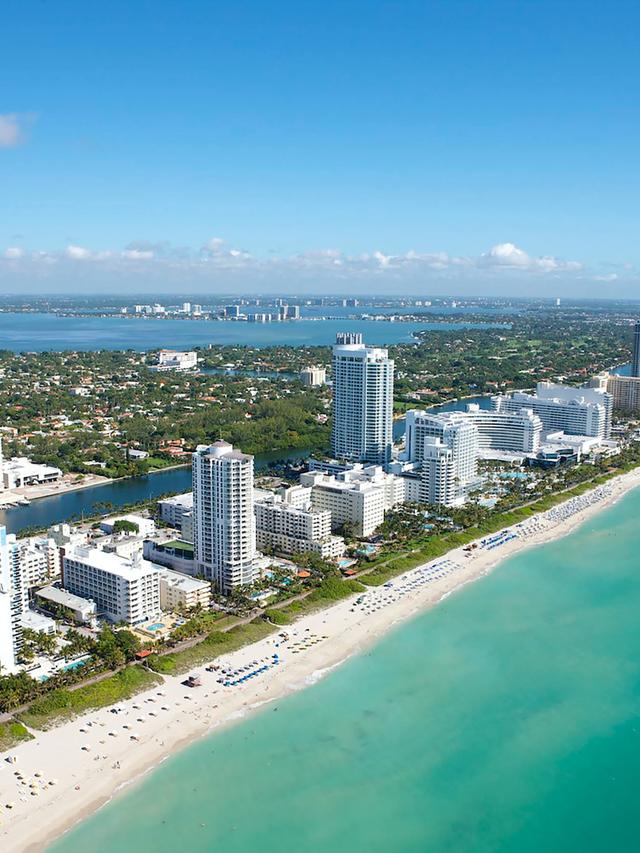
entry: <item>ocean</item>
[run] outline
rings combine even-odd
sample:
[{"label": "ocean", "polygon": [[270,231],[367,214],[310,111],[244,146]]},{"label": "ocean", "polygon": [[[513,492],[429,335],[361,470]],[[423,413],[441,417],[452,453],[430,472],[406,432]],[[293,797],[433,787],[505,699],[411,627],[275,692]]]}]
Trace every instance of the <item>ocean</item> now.
[{"label": "ocean", "polygon": [[197,853],[396,851],[459,853],[637,850],[640,827],[638,780],[640,773],[640,488],[593,518],[568,537],[508,559],[490,575],[382,637],[375,647],[354,657],[309,688],[270,705],[243,722],[200,741],[173,758],[51,847],[51,853],[170,851],[182,849]]}]

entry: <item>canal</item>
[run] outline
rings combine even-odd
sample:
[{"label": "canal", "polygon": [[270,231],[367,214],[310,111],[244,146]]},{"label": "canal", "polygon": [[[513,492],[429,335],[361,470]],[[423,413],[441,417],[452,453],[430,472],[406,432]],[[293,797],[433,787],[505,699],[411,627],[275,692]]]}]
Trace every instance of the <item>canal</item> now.
[{"label": "canal", "polygon": [[[142,502],[166,494],[187,492],[191,490],[191,467],[187,466],[157,472],[142,476],[127,478],[35,500],[27,507],[12,507],[0,511],[0,525],[4,525],[9,533],[17,533],[26,528],[43,529],[57,523],[113,512],[124,506]],[[258,472],[275,464],[307,458],[310,454],[310,450],[301,449],[292,451],[274,451],[270,453],[256,455],[255,466]],[[477,403],[483,408],[490,408],[490,397],[475,397],[459,400],[429,408],[430,412],[462,411],[468,403]],[[393,431],[394,441],[398,441],[405,433],[405,419],[394,420]]]}]

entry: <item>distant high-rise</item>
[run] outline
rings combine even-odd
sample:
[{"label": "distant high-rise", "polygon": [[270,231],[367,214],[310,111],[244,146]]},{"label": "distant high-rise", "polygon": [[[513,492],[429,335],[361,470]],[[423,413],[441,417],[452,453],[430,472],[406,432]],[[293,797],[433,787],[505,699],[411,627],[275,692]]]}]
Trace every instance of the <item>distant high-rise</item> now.
[{"label": "distant high-rise", "polygon": [[634,339],[631,375],[635,377],[640,377],[640,322],[636,322],[634,332]]},{"label": "distant high-rise", "polygon": [[195,559],[198,570],[207,578],[214,581],[220,591],[226,594],[235,587],[252,583],[254,579],[256,552],[256,540],[253,501],[253,485],[254,463],[253,456],[242,453],[226,442],[217,440],[212,446],[200,445],[193,455],[193,518]]},{"label": "distant high-rise", "polygon": [[385,464],[391,460],[393,399],[394,363],[389,357],[386,349],[365,346],[362,342],[362,335],[354,333],[342,333],[337,336],[337,342],[333,349],[333,401],[332,452],[336,458]]}]

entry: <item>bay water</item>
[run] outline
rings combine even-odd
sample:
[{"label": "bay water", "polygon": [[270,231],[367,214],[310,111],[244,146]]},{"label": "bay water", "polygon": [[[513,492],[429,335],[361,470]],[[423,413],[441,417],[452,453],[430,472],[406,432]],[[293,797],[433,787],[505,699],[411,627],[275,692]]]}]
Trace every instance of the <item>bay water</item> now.
[{"label": "bay water", "polygon": [[562,851],[635,851],[639,849],[640,699],[640,490],[636,490],[562,539],[525,552],[501,563],[491,575],[457,592],[435,608],[403,624],[311,686],[265,707],[249,718],[199,742],[172,758],[52,846],[52,853],[167,851],[238,853],[287,851],[433,851],[451,853]]}]

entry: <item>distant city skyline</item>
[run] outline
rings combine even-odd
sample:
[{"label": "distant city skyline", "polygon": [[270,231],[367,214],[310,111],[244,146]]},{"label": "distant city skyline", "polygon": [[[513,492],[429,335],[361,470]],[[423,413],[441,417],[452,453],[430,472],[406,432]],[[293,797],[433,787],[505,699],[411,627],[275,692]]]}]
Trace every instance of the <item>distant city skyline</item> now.
[{"label": "distant city skyline", "polygon": [[7,38],[0,64],[4,87],[0,102],[0,293],[265,293],[320,293],[631,297],[637,293],[640,276],[637,149],[639,145],[637,32],[640,10],[631,0],[619,0],[614,16],[598,3],[549,2],[534,3],[400,0],[373,4],[360,0],[267,4],[251,0],[237,4],[111,3],[106,17],[75,0],[52,6],[27,0],[5,11]]}]

